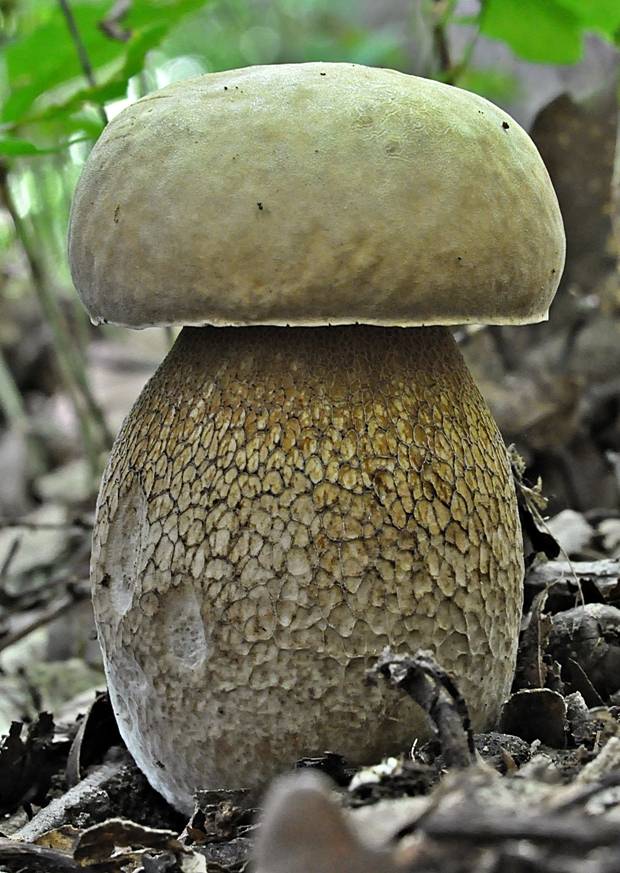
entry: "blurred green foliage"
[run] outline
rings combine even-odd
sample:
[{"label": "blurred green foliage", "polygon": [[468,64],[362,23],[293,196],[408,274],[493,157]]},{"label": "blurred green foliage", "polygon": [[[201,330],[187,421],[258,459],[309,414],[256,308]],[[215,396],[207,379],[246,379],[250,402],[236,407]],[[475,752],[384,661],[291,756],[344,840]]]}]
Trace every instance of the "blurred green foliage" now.
[{"label": "blurred green foliage", "polygon": [[479,20],[481,31],[486,36],[505,41],[517,55],[528,61],[557,64],[572,64],[580,59],[583,49],[583,37],[586,32],[594,32],[610,40],[618,42],[620,35],[620,0],[485,0],[482,5]]},{"label": "blurred green foliage", "polygon": [[[44,260],[55,262],[56,276],[68,280],[64,263],[64,233],[72,188],[90,147],[100,134],[106,119],[143,94],[174,81],[205,72],[262,63],[342,60],[394,68],[447,80],[500,102],[513,96],[516,85],[510,74],[500,69],[479,69],[471,64],[472,51],[480,35],[503,41],[519,56],[532,62],[573,63],[581,56],[585,33],[594,32],[620,45],[620,0],[443,0],[160,0],[0,0],[0,169],[10,170],[8,185],[27,232],[32,234]],[[466,27],[462,58],[449,58],[448,29]],[[0,242],[10,236],[0,220]],[[466,18],[460,14],[462,8],[476,10]],[[67,18],[67,9],[74,21],[77,38]]]},{"label": "blurred green foliage", "polygon": [[[37,125],[37,132],[45,137],[69,136],[76,131],[93,136],[100,132],[101,124],[86,110],[89,104],[101,104],[125,96],[130,79],[142,70],[147,52],[160,44],[182,17],[205,6],[204,0],[133,0],[114,38],[114,22],[107,24],[111,6],[108,0],[78,0],[69,5],[83,46],[97,81],[95,86],[82,87],[83,69],[61,5],[53,0],[24,0],[4,15],[5,44],[3,48],[3,103],[0,118],[5,130]],[[6,138],[1,148],[5,155],[11,147],[13,155],[18,152],[15,139]],[[32,153],[24,142],[24,153]]]},{"label": "blurred green foliage", "polygon": [[[379,26],[367,12],[371,5],[349,0],[116,0],[67,0],[95,80],[88,84],[60,0],[4,0],[0,4],[2,31],[2,61],[0,69],[0,154],[8,156],[43,154],[83,137],[97,138],[103,123],[95,108],[129,96],[134,98],[168,80],[190,74],[260,63],[313,60],[342,60],[407,69],[410,65],[408,45],[413,36],[413,18],[422,10],[440,29],[459,22],[486,36],[506,42],[518,56],[533,62],[572,64],[581,56],[584,33],[593,31],[612,41],[620,35],[620,0],[482,0],[476,15],[459,19],[456,0],[411,0],[411,19]],[[495,74],[463,70],[466,86],[494,96],[508,84]],[[389,12],[391,0],[375,0],[376,6]]]}]

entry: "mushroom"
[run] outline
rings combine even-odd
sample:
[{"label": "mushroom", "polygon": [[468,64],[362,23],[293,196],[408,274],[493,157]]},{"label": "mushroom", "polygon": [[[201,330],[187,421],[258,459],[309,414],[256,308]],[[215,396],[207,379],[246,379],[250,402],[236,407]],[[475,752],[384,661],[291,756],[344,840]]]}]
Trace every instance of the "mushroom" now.
[{"label": "mushroom", "polygon": [[180,810],[190,810],[195,787],[260,785],[302,756],[333,748],[357,764],[400,750],[428,728],[416,704],[364,683],[365,671],[386,644],[396,652],[427,647],[457,677],[478,730],[492,725],[513,678],[522,596],[522,540],[506,447],[446,325],[468,323],[514,324],[544,320],[563,268],[564,236],[557,200],[542,160],[528,136],[509,116],[482,98],[454,87],[392,71],[347,64],[310,63],[250,68],[201,76],[146,96],[119,114],[103,133],[86,163],[73,200],[69,244],[73,280],[93,320],[131,326],[184,324],[175,345],[137,401],[117,438],[101,485],[93,543],[92,582],[95,614],[113,706],[126,744],[153,786]]}]

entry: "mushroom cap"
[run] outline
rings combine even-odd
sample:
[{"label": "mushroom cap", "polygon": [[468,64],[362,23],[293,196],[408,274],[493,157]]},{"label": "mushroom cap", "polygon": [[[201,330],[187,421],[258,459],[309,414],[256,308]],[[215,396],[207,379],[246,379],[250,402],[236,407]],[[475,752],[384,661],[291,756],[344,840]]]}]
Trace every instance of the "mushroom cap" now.
[{"label": "mushroom cap", "polygon": [[506,113],[479,96],[445,84],[392,71],[349,64],[309,63],[253,67],[202,76],[171,85],[136,102],[110,122],[88,159],[75,194],[70,225],[69,250],[73,280],[93,320],[142,327],[158,324],[217,325],[272,324],[306,325],[364,323],[402,326],[465,323],[525,323],[545,320],[564,265],[565,239],[557,199],[541,156],[525,131]]}]

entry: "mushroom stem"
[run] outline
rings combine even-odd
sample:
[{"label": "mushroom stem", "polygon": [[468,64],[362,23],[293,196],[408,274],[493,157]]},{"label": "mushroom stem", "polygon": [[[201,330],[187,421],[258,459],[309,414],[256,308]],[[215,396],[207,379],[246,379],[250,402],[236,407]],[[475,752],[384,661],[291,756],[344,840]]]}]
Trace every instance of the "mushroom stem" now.
[{"label": "mushroom stem", "polygon": [[513,677],[522,595],[522,544],[513,485],[501,436],[447,328],[313,327],[186,328],[130,413],[117,440],[102,484],[94,541],[92,576],[95,610],[113,704],[126,744],[153,785],[179,808],[189,810],[194,788],[262,783],[301,756],[332,749],[360,764],[403,749],[427,729],[417,705],[362,680],[373,659],[388,643],[395,652],[431,649],[446,670],[455,673],[477,730],[493,723]]}]

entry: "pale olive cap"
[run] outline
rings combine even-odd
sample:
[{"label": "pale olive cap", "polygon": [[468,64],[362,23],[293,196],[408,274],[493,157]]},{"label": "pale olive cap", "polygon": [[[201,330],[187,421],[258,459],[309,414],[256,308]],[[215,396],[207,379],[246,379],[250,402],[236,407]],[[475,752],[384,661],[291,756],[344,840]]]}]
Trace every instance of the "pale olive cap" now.
[{"label": "pale olive cap", "polygon": [[475,94],[437,82],[393,71],[350,64],[309,63],[255,67],[207,75],[180,82],[144,97],[118,115],[105,130],[86,163],[74,197],[69,234],[69,252],[73,280],[93,320],[140,327],[158,324],[338,324],[359,322],[389,325],[538,322],[545,319],[564,266],[565,240],[557,199],[541,157],[526,132],[505,112]]}]

